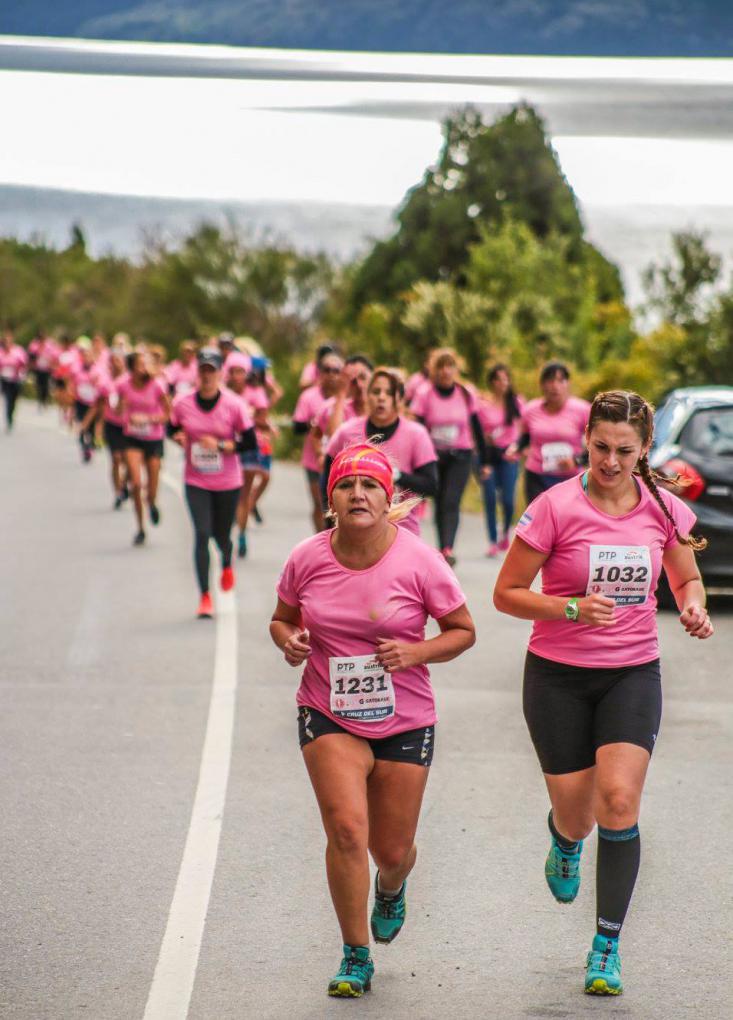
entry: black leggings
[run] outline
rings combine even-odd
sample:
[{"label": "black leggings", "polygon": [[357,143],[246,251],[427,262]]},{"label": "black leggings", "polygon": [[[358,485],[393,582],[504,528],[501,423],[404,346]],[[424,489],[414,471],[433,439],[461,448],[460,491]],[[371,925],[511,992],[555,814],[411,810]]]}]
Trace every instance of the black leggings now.
[{"label": "black leggings", "polygon": [[20,383],[13,381],[2,379],[2,393],[4,397],[6,406],[6,423],[9,430],[12,426],[16,403],[21,387]]},{"label": "black leggings", "polygon": [[230,567],[232,556],[232,543],[230,533],[234,520],[241,487],[231,490],[213,491],[186,484],[185,489],[187,502],[193,523],[195,534],[194,557],[198,583],[201,593],[208,592],[210,559],[209,554],[209,542],[212,537],[221,551],[222,567]]},{"label": "black leggings", "polygon": [[435,519],[438,537],[439,548],[453,548],[459,523],[460,502],[470,475],[472,460],[472,450],[453,450],[438,453],[437,469],[438,473],[438,489],[435,499]]},{"label": "black leggings", "polygon": [[[79,443],[83,452],[92,451],[94,444],[94,427],[95,421],[94,417],[88,427],[79,431]],[[79,401],[75,401],[75,419],[80,425],[90,410],[89,406]]]},{"label": "black leggings", "polygon": [[50,377],[50,373],[47,371],[35,370],[35,379],[37,398],[38,402],[43,406],[47,405],[49,401]]}]

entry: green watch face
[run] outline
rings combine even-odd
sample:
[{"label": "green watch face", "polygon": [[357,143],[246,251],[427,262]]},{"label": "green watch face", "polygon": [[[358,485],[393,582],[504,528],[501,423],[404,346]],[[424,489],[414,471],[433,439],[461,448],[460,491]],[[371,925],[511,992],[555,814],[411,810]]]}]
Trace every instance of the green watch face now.
[{"label": "green watch face", "polygon": [[579,614],[579,606],[577,600],[573,599],[568,602],[564,611],[567,619],[573,622],[577,621]]}]

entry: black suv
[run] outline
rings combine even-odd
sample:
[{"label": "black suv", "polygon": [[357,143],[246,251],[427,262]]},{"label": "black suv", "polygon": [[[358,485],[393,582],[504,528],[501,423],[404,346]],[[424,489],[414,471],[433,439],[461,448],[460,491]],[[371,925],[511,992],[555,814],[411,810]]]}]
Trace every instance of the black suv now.
[{"label": "black suv", "polygon": [[706,586],[712,589],[733,587],[733,387],[700,386],[673,390],[664,398],[655,415],[655,437],[649,459],[652,467],[663,474],[681,474],[690,484],[680,492],[681,497],[690,504],[698,519],[694,532],[708,538],[708,548],[699,555],[699,564]]}]

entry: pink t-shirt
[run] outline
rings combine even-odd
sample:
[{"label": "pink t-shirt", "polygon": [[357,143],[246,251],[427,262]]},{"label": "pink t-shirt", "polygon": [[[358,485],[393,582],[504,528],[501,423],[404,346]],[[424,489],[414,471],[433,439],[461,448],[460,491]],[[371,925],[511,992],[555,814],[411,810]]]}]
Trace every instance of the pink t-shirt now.
[{"label": "pink t-shirt", "polygon": [[28,357],[24,348],[16,344],[11,344],[9,350],[0,345],[0,377],[3,381],[17,383],[22,381],[28,362]]},{"label": "pink t-shirt", "polygon": [[67,379],[81,366],[82,360],[82,356],[80,350],[74,346],[70,346],[69,348],[60,350],[54,366],[53,373],[54,377],[58,379]]},{"label": "pink t-shirt", "polygon": [[270,401],[264,388],[259,386],[251,386],[247,385],[244,389],[242,396],[252,410],[265,410],[269,409]]},{"label": "pink t-shirt", "polygon": [[41,339],[34,339],[29,345],[29,353],[33,354],[35,358],[35,366],[38,371],[43,372],[50,372],[54,364],[59,352],[58,346],[51,338],[45,338]]},{"label": "pink t-shirt", "polygon": [[[399,471],[410,473],[423,466],[438,460],[433,444],[427,431],[420,423],[401,417],[397,428],[392,436],[379,444],[381,449]],[[327,449],[328,455],[333,458],[344,448],[354,443],[367,441],[367,419],[365,415],[343,424],[332,436]],[[407,517],[397,523],[400,526],[419,536],[420,529],[417,506]]]},{"label": "pink t-shirt", "polygon": [[151,379],[141,388],[134,387],[131,375],[125,374],[115,383],[115,389],[124,404],[123,411],[124,422],[123,427],[125,435],[138,439],[153,441],[163,439],[164,435],[164,425],[162,421],[158,422],[150,420],[164,414],[166,389],[164,381],[158,377]]},{"label": "pink t-shirt", "polygon": [[[424,640],[427,617],[439,619],[466,603],[454,574],[437,552],[403,529],[398,529],[394,542],[378,563],[366,570],[351,570],[339,564],[331,548],[332,531],[324,531],[303,541],[291,552],[277,584],[277,595],[290,606],[300,608],[304,627],[310,632],[312,654],[305,665],[296,702],[324,713],[350,732],[363,737],[379,738],[436,723],[434,696],[427,666],[416,666],[384,677],[372,661],[379,637],[414,642]],[[329,677],[342,666],[345,678],[355,672],[346,664],[333,661],[363,657],[372,665],[372,673],[361,686],[357,703],[348,708],[340,694],[349,695],[349,688],[334,676],[333,689]],[[394,696],[388,695],[389,704],[379,695],[379,708],[369,709],[374,700],[365,696],[391,685]],[[372,711],[378,717],[369,722],[364,714]],[[357,670],[365,664],[353,663]]]},{"label": "pink t-shirt", "polygon": [[474,444],[470,421],[471,415],[477,411],[476,395],[467,387],[456,385],[450,395],[446,397],[441,395],[433,384],[419,389],[411,405],[411,411],[417,416],[423,419],[437,451],[454,449],[463,450],[471,450]]},{"label": "pink t-shirt", "polygon": [[103,420],[120,428],[124,425],[124,419],[117,411],[120,401],[119,393],[116,388],[116,383],[126,377],[127,373],[123,373],[114,379],[106,370],[95,366],[94,378],[100,397],[104,398]]},{"label": "pink t-shirt", "polygon": [[203,436],[212,436],[219,440],[235,440],[238,435],[252,427],[252,422],[243,399],[227,389],[221,389],[218,401],[209,412],[198,406],[195,392],[182,395],[174,399],[171,414],[171,424],[182,429],[186,437],[184,483],[212,491],[234,490],[242,485],[242,475],[238,452],[229,453],[204,449],[199,442]]},{"label": "pink t-shirt", "polygon": [[195,357],[186,367],[181,360],[177,359],[170,363],[163,371],[164,376],[167,383],[173,390],[175,396],[187,393],[196,388],[198,372],[198,364]]},{"label": "pink t-shirt", "polygon": [[[544,594],[571,598],[596,592],[615,599],[617,624],[607,628],[566,621],[534,621],[529,650],[546,659],[579,666],[610,667],[634,665],[653,661],[659,656],[655,594],[665,550],[678,543],[675,532],[644,484],[640,482],[640,502],[632,511],[616,518],[596,508],[582,488],[582,477],[574,477],[552,487],[534,500],[517,523],[516,536],[538,551],[550,554],[542,567],[542,590]],[[697,518],[688,506],[676,496],[660,488],[661,495],[682,535],[688,534]]]},{"label": "pink t-shirt", "polygon": [[[307,423],[310,427],[316,422],[328,399],[323,394],[319,386],[315,385],[310,387],[302,392],[297,402],[293,415],[293,422]],[[318,453],[312,434],[308,433],[305,439],[301,460],[301,464],[307,470],[320,471]]]},{"label": "pink t-shirt", "polygon": [[542,398],[533,399],[526,405],[521,421],[523,430],[529,434],[530,442],[526,465],[527,470],[540,474],[568,476],[574,475],[583,469],[574,467],[569,471],[559,469],[557,461],[565,457],[575,457],[584,450],[584,434],[590,411],[590,404],[585,400],[570,396],[558,413],[548,414]]},{"label": "pink t-shirt", "polygon": [[419,390],[430,386],[430,380],[421,372],[416,372],[411,375],[405,384],[405,401],[409,404],[413,401]]},{"label": "pink t-shirt", "polygon": [[[520,419],[515,417],[510,426],[506,424],[506,409],[503,401],[496,402],[483,397],[478,397],[478,416],[488,442],[500,449],[504,449],[519,439],[520,431],[519,425]],[[521,397],[517,397],[517,402],[521,415],[525,409],[525,404]]]},{"label": "pink t-shirt", "polygon": [[90,406],[96,403],[99,398],[100,394],[98,383],[98,376],[100,369],[94,364],[86,367],[83,363],[75,369],[71,377],[73,382],[74,387],[75,399],[86,406]]},{"label": "pink t-shirt", "polygon": [[[315,423],[325,436],[329,436],[328,428],[330,419],[336,402],[336,397],[329,397],[318,415]],[[349,398],[344,403],[342,425],[347,422],[357,418],[357,412],[355,409],[353,399]]]}]

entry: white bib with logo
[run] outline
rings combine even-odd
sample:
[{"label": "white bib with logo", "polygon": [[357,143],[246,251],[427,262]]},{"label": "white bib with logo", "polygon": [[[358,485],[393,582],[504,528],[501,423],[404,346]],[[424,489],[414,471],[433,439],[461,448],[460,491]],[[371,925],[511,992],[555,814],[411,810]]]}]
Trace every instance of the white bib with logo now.
[{"label": "white bib with logo", "polygon": [[374,655],[366,655],[345,658],[329,657],[330,701],[331,711],[335,716],[363,723],[377,723],[395,715],[395,694],[391,675],[385,671]]},{"label": "white bib with logo", "polygon": [[222,469],[222,459],[220,451],[217,449],[212,450],[204,448],[200,443],[193,443],[191,447],[191,462],[194,469],[200,473],[211,474],[220,472]]},{"label": "white bib with logo", "polygon": [[79,385],[77,392],[79,400],[82,402],[89,404],[93,403],[96,399],[97,395],[97,391],[95,387],[88,383],[83,383]]},{"label": "white bib with logo", "polygon": [[0,377],[8,381],[12,381],[15,380],[16,371],[13,366],[4,366],[0,372]]},{"label": "white bib with logo", "polygon": [[436,448],[449,448],[454,445],[458,437],[459,431],[459,426],[454,424],[434,426],[430,429],[430,434]]},{"label": "white bib with logo", "polygon": [[586,595],[597,594],[613,599],[619,607],[644,604],[648,598],[651,586],[652,576],[651,554],[648,546],[629,546],[589,545],[589,571]]},{"label": "white bib with logo", "polygon": [[148,421],[129,422],[128,427],[128,432],[133,435],[140,438],[144,438],[150,435],[152,431],[152,423]]},{"label": "white bib with logo", "polygon": [[573,459],[574,455],[572,445],[566,442],[552,442],[542,444],[541,448],[542,468],[542,473],[549,474],[555,474],[561,471],[560,465],[560,461],[567,459]]}]

